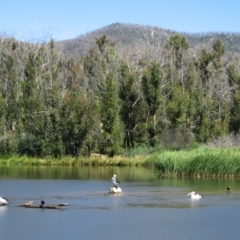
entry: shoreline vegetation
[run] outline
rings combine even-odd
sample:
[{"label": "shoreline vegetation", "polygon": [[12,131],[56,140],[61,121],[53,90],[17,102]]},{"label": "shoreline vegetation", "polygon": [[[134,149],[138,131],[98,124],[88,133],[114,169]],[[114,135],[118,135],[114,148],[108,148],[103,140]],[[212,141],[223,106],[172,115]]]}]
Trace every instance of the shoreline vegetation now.
[{"label": "shoreline vegetation", "polygon": [[177,176],[182,177],[186,176],[193,177],[240,177],[240,148],[202,148],[204,147],[191,150],[181,150],[177,151],[163,150],[159,152],[130,156],[116,156],[112,158],[98,154],[94,154],[90,157],[79,157],[78,159],[71,157],[64,157],[60,159],[48,158],[40,159],[42,158],[32,158],[25,156],[20,157],[18,156],[14,156],[0,159],[0,166],[43,166],[91,166],[95,167],[99,166],[140,167],[149,167],[157,169],[161,175],[170,176]]}]

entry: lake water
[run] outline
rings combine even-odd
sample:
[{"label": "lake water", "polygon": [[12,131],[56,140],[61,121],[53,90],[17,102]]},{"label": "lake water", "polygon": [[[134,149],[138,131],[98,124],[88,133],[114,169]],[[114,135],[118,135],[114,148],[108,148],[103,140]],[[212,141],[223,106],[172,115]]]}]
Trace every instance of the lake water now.
[{"label": "lake water", "polygon": [[[0,207],[0,239],[46,240],[51,239],[85,239],[89,240],[108,239],[114,240],[131,239],[136,239],[140,240],[153,239],[175,240],[188,239],[194,240],[203,239],[209,240],[213,239],[224,240],[229,239],[234,240],[240,238],[240,190],[239,179],[214,179],[162,178],[155,170],[135,167],[130,168],[120,167],[5,167],[0,167],[0,196],[8,198],[11,202],[8,206]],[[69,203],[69,205],[59,210],[43,209],[28,209],[19,207],[18,205],[32,200],[38,205],[42,199],[48,204]],[[122,194],[113,195],[108,194],[108,190],[112,185],[110,179],[115,172],[121,182]],[[203,195],[201,200],[192,200],[185,195],[194,190]],[[230,186],[234,191],[230,194],[226,193],[226,186]]]}]

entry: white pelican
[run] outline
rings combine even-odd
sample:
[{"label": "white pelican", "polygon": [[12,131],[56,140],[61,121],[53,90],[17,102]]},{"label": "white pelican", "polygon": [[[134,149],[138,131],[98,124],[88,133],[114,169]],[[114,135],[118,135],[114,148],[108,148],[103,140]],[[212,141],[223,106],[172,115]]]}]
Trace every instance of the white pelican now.
[{"label": "white pelican", "polygon": [[9,203],[10,201],[8,199],[0,197],[0,205],[5,205]]},{"label": "white pelican", "polygon": [[198,199],[202,198],[202,196],[198,194],[197,195],[194,191],[187,194],[188,197],[190,194],[191,198],[192,199]]},{"label": "white pelican", "polygon": [[118,188],[118,186],[120,183],[116,177],[116,174],[114,174],[111,180],[112,180],[113,183],[115,188]]}]

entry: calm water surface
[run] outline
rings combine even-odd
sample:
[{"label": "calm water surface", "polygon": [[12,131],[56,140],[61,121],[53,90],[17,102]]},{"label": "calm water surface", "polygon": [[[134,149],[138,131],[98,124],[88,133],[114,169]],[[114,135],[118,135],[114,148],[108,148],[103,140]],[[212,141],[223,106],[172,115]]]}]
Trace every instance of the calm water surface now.
[{"label": "calm water surface", "polygon": [[[157,172],[150,169],[140,168],[119,168],[99,167],[95,168],[65,167],[0,167],[0,196],[8,198],[11,202],[8,206],[0,207],[0,239],[22,239],[26,240],[39,239],[90,239],[122,239],[136,239],[140,240],[151,239],[165,239],[169,240],[182,239],[205,239],[232,240],[239,239],[240,233],[240,188],[238,179],[191,179],[163,178],[159,176]],[[39,209],[26,209],[17,206],[31,200],[38,205],[43,198],[47,204],[66,203],[70,205],[59,210]],[[122,194],[114,195],[109,195],[108,190],[112,185],[110,179],[115,172],[121,182]],[[193,201],[185,195],[193,190],[203,194],[203,199]],[[235,191],[231,194],[226,193],[226,186],[230,186]]]}]

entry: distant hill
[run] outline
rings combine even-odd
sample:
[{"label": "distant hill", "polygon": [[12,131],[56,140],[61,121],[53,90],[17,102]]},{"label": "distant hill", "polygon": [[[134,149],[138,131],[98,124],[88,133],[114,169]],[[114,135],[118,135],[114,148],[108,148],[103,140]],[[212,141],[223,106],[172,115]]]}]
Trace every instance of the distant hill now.
[{"label": "distant hill", "polygon": [[110,25],[78,37],[72,39],[56,42],[61,46],[63,50],[64,55],[68,57],[72,56],[78,59],[78,58],[86,53],[90,47],[94,46],[96,37],[100,37],[105,34],[108,39],[115,42],[116,49],[119,50],[125,49],[126,50],[140,47],[147,44],[153,44],[153,39],[157,39],[158,43],[163,47],[168,39],[173,35],[178,34],[186,37],[187,41],[189,42],[190,48],[196,49],[202,46],[210,45],[213,39],[221,39],[225,46],[226,50],[226,54],[240,53],[240,33],[198,33],[194,34],[182,33],[151,26],[146,26],[131,24],[125,24],[115,23]]}]

